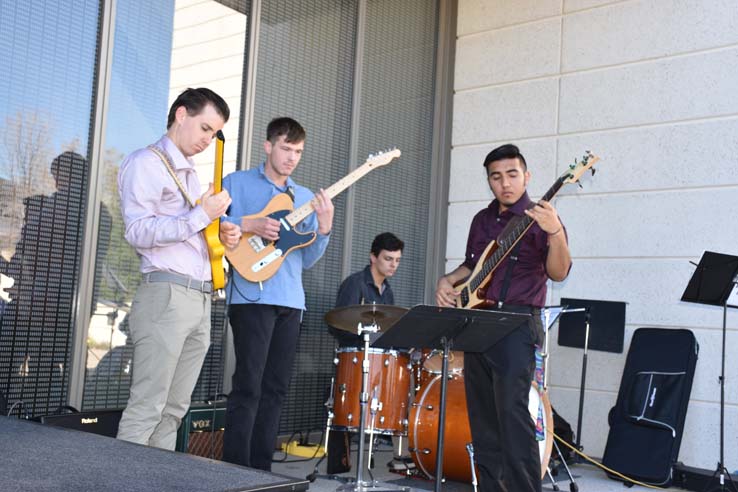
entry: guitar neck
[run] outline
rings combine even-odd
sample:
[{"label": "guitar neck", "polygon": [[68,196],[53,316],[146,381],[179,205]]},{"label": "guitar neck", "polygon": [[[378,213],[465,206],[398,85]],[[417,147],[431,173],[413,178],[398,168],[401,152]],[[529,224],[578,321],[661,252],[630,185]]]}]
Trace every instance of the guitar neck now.
[{"label": "guitar neck", "polygon": [[[377,166],[372,162],[367,162],[362,165],[326,189],[325,191],[331,199],[332,199],[368,173]],[[298,208],[285,217],[288,222],[294,226],[303,220],[314,211],[313,204],[309,201]]]},{"label": "guitar neck", "polygon": [[[526,215],[523,215],[518,223],[502,237],[497,237],[496,242],[498,247],[490,257],[484,261],[483,265],[479,272],[469,281],[470,290],[475,291],[482,285],[487,278],[497,267],[502,260],[509,254],[512,249],[533,224],[533,219]],[[563,186],[566,177],[564,176],[558,178],[552,186],[541,199],[549,202]]]},{"label": "guitar neck", "polygon": [[213,187],[216,194],[222,191],[223,162],[224,156],[224,137],[221,131],[218,131],[216,135],[216,146]]}]

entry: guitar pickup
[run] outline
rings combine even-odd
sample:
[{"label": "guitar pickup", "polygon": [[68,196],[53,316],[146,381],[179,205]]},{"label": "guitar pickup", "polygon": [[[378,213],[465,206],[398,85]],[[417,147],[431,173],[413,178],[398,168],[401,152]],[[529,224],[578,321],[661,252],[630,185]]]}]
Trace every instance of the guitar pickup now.
[{"label": "guitar pickup", "polygon": [[266,246],[266,245],[263,239],[259,236],[253,236],[248,239],[249,246],[250,245],[253,249],[257,253],[263,250]]}]

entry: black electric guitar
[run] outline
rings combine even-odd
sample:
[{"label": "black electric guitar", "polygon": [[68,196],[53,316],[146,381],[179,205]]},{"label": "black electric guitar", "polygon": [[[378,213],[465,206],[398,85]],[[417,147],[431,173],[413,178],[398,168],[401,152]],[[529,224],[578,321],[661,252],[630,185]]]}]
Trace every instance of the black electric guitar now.
[{"label": "black electric guitar", "polygon": [[[501,236],[494,240],[486,247],[473,271],[466,280],[458,283],[453,287],[461,293],[456,300],[456,307],[463,308],[478,308],[489,307],[489,301],[485,299],[485,291],[489,287],[495,270],[503,260],[533,224],[533,220],[526,215],[510,230],[505,230]],[[590,169],[593,175],[596,170],[592,167],[600,158],[587,151],[581,161],[571,164],[567,170],[554,183],[541,199],[549,202],[564,184],[576,183],[585,172]]]}]

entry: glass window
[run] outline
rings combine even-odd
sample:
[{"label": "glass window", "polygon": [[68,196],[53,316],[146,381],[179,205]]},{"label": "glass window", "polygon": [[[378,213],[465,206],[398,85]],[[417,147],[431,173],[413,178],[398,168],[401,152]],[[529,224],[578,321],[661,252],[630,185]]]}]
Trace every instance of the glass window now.
[{"label": "glass window", "polygon": [[[117,0],[109,108],[105,141],[106,155],[102,170],[104,181],[101,199],[103,210],[99,229],[95,292],[87,342],[87,357],[83,405],[84,409],[124,407],[128,399],[133,349],[127,326],[127,315],[140,278],[138,257],[125,239],[117,185],[118,168],[126,154],[156,141],[165,133],[169,105],[186,87],[208,87],[222,96],[230,106],[231,116],[225,127],[225,173],[235,169],[246,28],[245,6],[236,10],[216,1],[177,0],[173,1]],[[223,302],[214,302],[212,344],[193,397],[194,401],[211,397],[219,387],[221,337],[223,332]],[[195,157],[200,181],[206,187],[213,179],[215,145]]]},{"label": "glass window", "polygon": [[0,305],[0,390],[6,394],[15,414],[37,415],[49,412],[66,403],[66,398],[82,241],[84,231],[89,164],[87,159],[92,108],[100,2],[96,0],[64,0],[25,2],[0,0],[0,165]]}]

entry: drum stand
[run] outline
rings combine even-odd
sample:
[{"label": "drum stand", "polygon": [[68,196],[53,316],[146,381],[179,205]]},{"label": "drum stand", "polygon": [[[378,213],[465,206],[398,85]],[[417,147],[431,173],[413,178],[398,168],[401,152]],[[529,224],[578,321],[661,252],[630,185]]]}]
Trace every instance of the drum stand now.
[{"label": "drum stand", "polygon": [[[549,333],[551,325],[556,321],[556,318],[550,320],[551,310],[548,308],[543,308],[542,312],[543,316],[544,338],[544,342],[542,350],[543,365],[544,369],[543,374],[543,387],[545,392],[547,389],[547,380],[549,360],[549,354],[548,350],[549,344]],[[559,445],[554,437],[553,444],[560,458],[570,482],[570,492],[578,492],[578,486],[567,464],[565,459],[561,458],[562,454]],[[546,473],[553,486],[554,491],[558,491],[559,487],[551,471],[551,465],[549,461]],[[560,314],[566,312],[571,312],[586,311],[585,307],[580,309],[573,309],[569,310],[563,309]],[[581,398],[580,400],[580,415],[581,413]],[[550,431],[555,432],[552,428]]]},{"label": "drum stand", "polygon": [[[351,483],[344,484],[335,489],[339,492],[346,492],[350,491],[359,492],[369,491],[374,492],[409,492],[410,487],[400,487],[396,488],[386,485],[380,485],[379,482],[372,480],[367,482],[364,478],[365,431],[366,410],[369,399],[368,387],[369,385],[369,368],[370,364],[369,353],[370,333],[376,333],[380,331],[378,324],[374,323],[370,325],[358,324],[358,334],[363,337],[364,347],[364,358],[362,362],[362,383],[360,396],[359,443],[359,451],[356,469],[356,481]],[[372,431],[370,438],[374,435]]]}]

